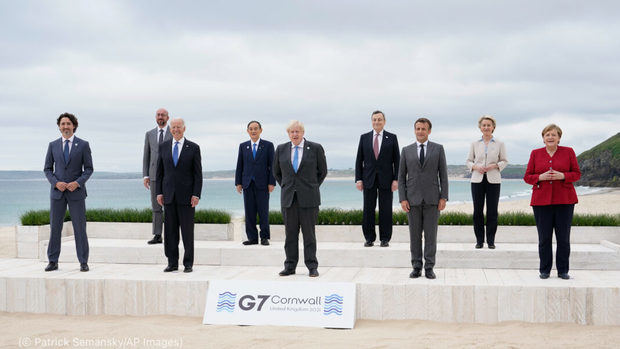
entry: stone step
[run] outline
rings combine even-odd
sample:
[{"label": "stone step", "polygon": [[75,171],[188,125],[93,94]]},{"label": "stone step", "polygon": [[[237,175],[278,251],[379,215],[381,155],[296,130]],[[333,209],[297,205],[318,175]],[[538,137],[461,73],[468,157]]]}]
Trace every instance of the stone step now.
[{"label": "stone step", "polygon": [[[89,238],[127,239],[141,239],[145,241],[152,239],[152,223],[114,223],[92,222],[87,222],[87,234]],[[219,241],[233,240],[233,235],[234,231],[232,222],[228,224],[196,224],[194,228],[194,240]]]},{"label": "stone step", "polygon": [[[537,270],[539,266],[538,249],[537,244],[527,243],[510,243],[498,244],[496,250],[484,249],[476,249],[469,243],[437,243],[436,268],[484,268],[507,269],[526,269]],[[411,267],[410,258],[410,248],[408,243],[392,243],[386,248],[375,246],[370,248],[364,247],[362,243],[336,242],[318,242],[317,256],[320,266],[339,267],[347,267],[406,268]],[[195,241],[194,265],[249,266],[282,266],[284,258],[283,242],[275,241],[269,246],[254,245],[245,247],[238,241]],[[95,263],[113,263],[154,264],[167,265],[162,244],[148,246],[144,240],[114,239],[89,239],[90,251],[89,261]],[[571,244],[570,270],[580,269],[591,270],[620,270],[620,252],[612,246],[597,244]],[[77,262],[75,246],[73,241],[63,241],[59,262]],[[41,241],[39,254],[42,261],[46,260],[47,241]],[[300,240],[300,251],[299,266],[303,266],[303,246]],[[183,254],[182,242],[179,247],[181,259]]]},{"label": "stone step", "polygon": [[539,279],[537,271],[516,269],[436,269],[437,279],[408,279],[410,268],[319,267],[319,278],[308,278],[305,268],[299,267],[295,276],[277,277],[280,266],[196,266],[193,273],[187,274],[181,272],[163,273],[161,265],[109,264],[89,263],[91,272],[81,274],[78,263],[61,263],[58,271],[44,273],[46,263],[31,259],[0,259],[0,311],[78,315],[126,315],[130,316],[163,315],[194,316],[198,324],[203,313],[210,280],[263,280],[289,282],[351,282],[356,284],[356,318],[361,319],[381,320],[408,319],[469,323],[495,323],[505,321],[517,321],[545,323],[562,322],[592,325],[620,325],[620,271],[597,271],[571,270],[572,280],[561,280],[554,276],[546,280]]}]

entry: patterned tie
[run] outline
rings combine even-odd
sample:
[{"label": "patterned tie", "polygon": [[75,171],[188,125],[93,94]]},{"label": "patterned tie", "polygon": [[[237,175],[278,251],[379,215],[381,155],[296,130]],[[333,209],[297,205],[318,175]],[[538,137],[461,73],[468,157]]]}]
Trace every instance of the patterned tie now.
[{"label": "patterned tie", "polygon": [[299,146],[295,146],[294,148],[295,148],[293,160],[293,167],[296,174],[298,169],[299,156],[298,152]]},{"label": "patterned tie", "polygon": [[163,133],[163,129],[160,129],[159,133],[158,144],[161,144],[163,141],[164,137]]},{"label": "patterned tie", "polygon": [[378,138],[379,140],[379,134],[376,134],[375,137],[373,145],[374,154],[376,159],[378,159],[379,151],[379,143]]},{"label": "patterned tie", "polygon": [[66,140],[65,143],[64,151],[63,152],[65,164],[67,164],[69,160],[69,140]]},{"label": "patterned tie", "polygon": [[179,142],[177,140],[173,149],[173,161],[175,168],[178,162],[178,159],[179,155],[178,146]]},{"label": "patterned tie", "polygon": [[255,142],[253,145],[253,149],[252,151],[254,160],[256,157],[256,152],[257,152],[256,148],[257,144]]},{"label": "patterned tie", "polygon": [[424,146],[424,144],[421,144],[420,147],[421,147],[419,159],[420,161],[420,165],[423,165],[425,157]]}]

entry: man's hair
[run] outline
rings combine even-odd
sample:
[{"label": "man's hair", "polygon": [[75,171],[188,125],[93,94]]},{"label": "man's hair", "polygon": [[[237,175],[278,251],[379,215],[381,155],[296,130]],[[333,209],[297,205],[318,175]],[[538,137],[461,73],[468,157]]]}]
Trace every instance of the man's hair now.
[{"label": "man's hair", "polygon": [[259,127],[259,129],[262,129],[262,126],[260,122],[255,120],[250,121],[247,125],[247,129],[249,129],[250,125],[253,123],[257,123]]},{"label": "man's hair", "polygon": [[379,110],[375,110],[371,115],[371,120],[373,116],[377,114],[381,114],[382,115],[384,120],[385,120],[385,114],[383,112]]},{"label": "man's hair", "polygon": [[57,118],[57,124],[59,127],[62,118],[69,118],[69,119],[72,123],[74,127],[74,132],[77,130],[78,126],[78,121],[76,117],[73,114],[67,113],[66,112],[62,114]]},{"label": "man's hair", "polygon": [[419,117],[414,123],[414,127],[415,129],[415,124],[420,123],[426,123],[428,125],[428,129],[431,130],[432,128],[432,124],[430,120],[426,118],[422,117]]},{"label": "man's hair", "polygon": [[291,120],[286,129],[287,133],[288,132],[293,128],[298,127],[303,132],[305,132],[304,124],[300,121],[296,120]]}]

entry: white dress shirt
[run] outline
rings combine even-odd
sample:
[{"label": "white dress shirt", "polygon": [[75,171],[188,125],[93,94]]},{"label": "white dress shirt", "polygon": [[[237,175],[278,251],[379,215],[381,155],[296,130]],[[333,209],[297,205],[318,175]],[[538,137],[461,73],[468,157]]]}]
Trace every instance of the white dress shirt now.
[{"label": "white dress shirt", "polygon": [[[298,146],[299,147],[298,152],[298,167],[301,163],[301,162],[303,154],[305,139],[302,139],[302,140]],[[294,162],[295,145],[291,142],[291,164],[295,163]]]},{"label": "white dress shirt", "polygon": [[256,150],[258,153],[259,144],[261,139],[260,138],[255,142],[254,142],[250,139],[251,144],[250,148],[253,152],[254,146],[255,143],[256,145]]},{"label": "white dress shirt", "polygon": [[[71,152],[74,141],[74,135],[73,135],[68,139],[69,141],[69,155]],[[60,137],[62,138],[62,150],[64,154],[65,143],[67,139],[64,138],[64,137]]]},{"label": "white dress shirt", "polygon": [[417,148],[418,160],[420,157],[421,145],[423,144],[424,146],[425,160],[428,153],[428,140],[427,140],[423,143],[421,143],[417,141],[416,140]]},{"label": "white dress shirt", "polygon": [[378,150],[380,153],[382,143],[383,135],[383,131],[382,131],[378,133],[373,130],[373,137],[372,142],[373,148],[374,150],[374,141],[377,135],[377,134],[379,135],[378,140]]},{"label": "white dress shirt", "polygon": [[[180,159],[181,151],[182,151],[185,138],[183,137],[182,139],[178,141],[179,142],[178,147],[178,155]],[[171,149],[173,155],[174,153],[174,148],[175,144],[177,141],[173,138],[172,141],[172,147]]]}]

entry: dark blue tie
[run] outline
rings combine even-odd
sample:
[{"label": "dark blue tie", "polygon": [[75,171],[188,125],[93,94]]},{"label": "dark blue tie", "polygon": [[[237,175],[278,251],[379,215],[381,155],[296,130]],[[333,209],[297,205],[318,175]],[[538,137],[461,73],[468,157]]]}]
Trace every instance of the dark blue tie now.
[{"label": "dark blue tie", "polygon": [[299,146],[295,146],[295,148],[293,160],[293,166],[295,173],[297,173],[299,160],[299,156],[298,152]]},{"label": "dark blue tie", "polygon": [[159,134],[158,144],[161,144],[163,142],[164,138],[164,133],[163,135],[164,130],[162,129],[160,129]]},{"label": "dark blue tie", "polygon": [[69,140],[66,140],[65,143],[64,151],[63,152],[65,164],[67,164],[69,160]]},{"label": "dark blue tie", "polygon": [[422,144],[421,143],[420,148],[421,146],[419,159],[420,161],[420,165],[422,165],[424,164],[425,156],[424,148],[424,144]]},{"label": "dark blue tie", "polygon": [[256,151],[257,153],[256,148],[257,144],[255,142],[253,145],[253,151],[252,149],[253,155],[254,160],[256,157]]},{"label": "dark blue tie", "polygon": [[179,154],[178,147],[179,142],[177,140],[173,149],[173,162],[175,167],[177,166]]}]

